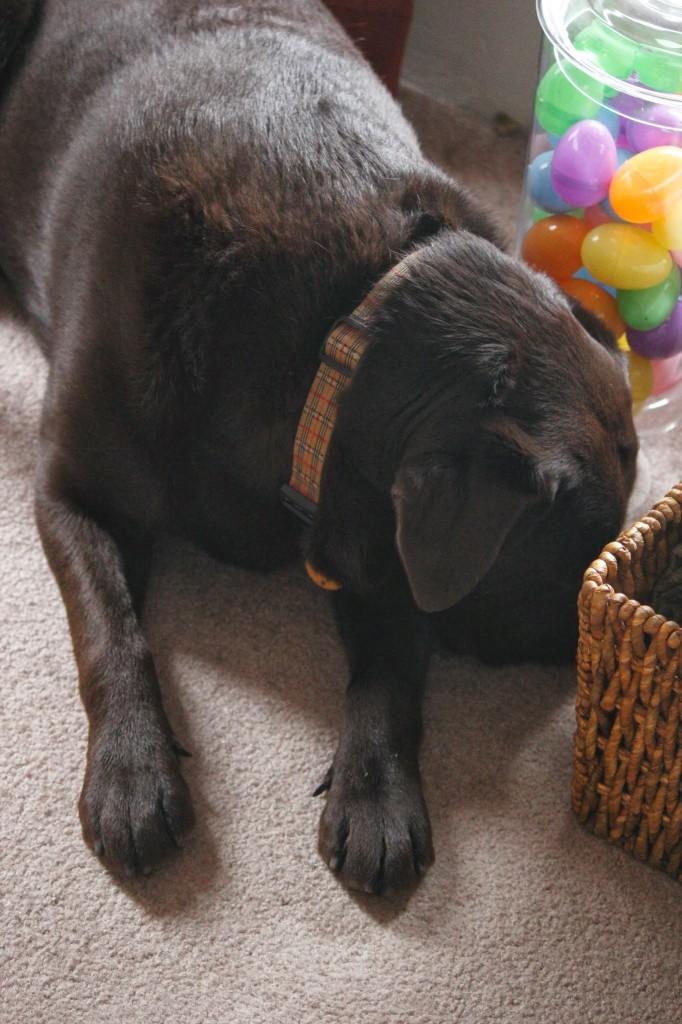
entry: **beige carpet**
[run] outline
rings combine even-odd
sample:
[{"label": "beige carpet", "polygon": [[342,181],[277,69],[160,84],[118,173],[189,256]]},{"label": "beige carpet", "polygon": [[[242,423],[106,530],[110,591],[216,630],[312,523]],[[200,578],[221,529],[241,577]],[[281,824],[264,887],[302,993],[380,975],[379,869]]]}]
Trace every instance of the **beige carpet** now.
[{"label": "beige carpet", "polygon": [[[76,812],[86,735],[62,604],[41,552],[31,512],[37,418],[46,367],[3,293],[0,297],[0,743],[1,817],[0,1024],[154,1024],[171,1020],[191,1024],[386,1024],[390,1022],[492,1024],[678,1024],[682,1019],[682,886],[581,831],[569,808],[574,685],[572,669],[485,669],[472,660],[436,657],[430,677],[422,761],[437,853],[436,864],[411,901],[382,903],[350,896],[338,886],[315,852],[319,802],[311,797],[332,756],[345,681],[344,661],[325,599],[297,569],[265,579],[218,565],[194,550],[175,544],[159,557],[146,616],[173,724],[194,757],[185,766],[201,823],[186,850],[159,875],[123,888],[110,878],[81,842]],[[405,95],[406,109],[430,139],[430,149],[488,199],[506,225],[514,221],[524,140],[459,120],[415,95]],[[682,476],[678,437],[647,443],[653,470],[652,496],[658,498]]]}]

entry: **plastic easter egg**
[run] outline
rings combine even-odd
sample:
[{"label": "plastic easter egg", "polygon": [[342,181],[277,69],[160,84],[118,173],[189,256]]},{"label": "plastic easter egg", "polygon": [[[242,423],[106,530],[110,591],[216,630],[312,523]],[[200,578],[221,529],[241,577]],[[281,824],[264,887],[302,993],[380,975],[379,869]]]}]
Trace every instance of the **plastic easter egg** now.
[{"label": "plastic easter egg", "polygon": [[626,328],[617,307],[616,300],[600,286],[585,279],[576,277],[560,282],[562,289],[569,295],[576,299],[587,309],[600,318],[613,333],[617,337],[623,334]]},{"label": "plastic easter egg", "polygon": [[660,284],[644,289],[618,290],[616,299],[619,313],[628,326],[638,331],[648,331],[662,324],[671,314],[680,295],[681,285],[680,269],[673,263],[669,274]]},{"label": "plastic easter egg", "polygon": [[672,259],[669,252],[665,249],[645,230],[629,224],[611,223],[594,228],[585,236],[581,249],[582,261],[588,271],[599,281],[617,288],[646,288],[659,284],[669,275],[672,265]]},{"label": "plastic easter egg", "polygon": [[601,107],[595,118],[597,120],[605,126],[615,141],[620,137],[621,131],[621,122],[618,113],[610,107]]},{"label": "plastic easter egg", "polygon": [[653,384],[652,391],[653,395],[662,395],[669,391],[682,381],[682,355],[677,355],[664,360],[658,360],[651,364],[653,371]]},{"label": "plastic easter egg", "polygon": [[633,351],[647,359],[664,359],[682,352],[682,297],[677,302],[670,317],[654,329],[642,332],[629,328],[626,333],[629,345]]},{"label": "plastic easter egg", "polygon": [[551,213],[558,213],[567,212],[572,206],[560,198],[553,186],[551,178],[551,168],[553,157],[553,151],[541,154],[532,161],[527,170],[527,190],[532,200],[538,207]]},{"label": "plastic easter egg", "polygon": [[605,283],[598,280],[583,266],[578,270],[574,276],[574,278],[585,280],[597,285],[605,291],[613,296],[614,300],[616,295],[616,288],[605,284]]},{"label": "plastic easter egg", "polygon": [[647,223],[665,217],[682,198],[682,149],[670,146],[661,146],[639,153],[627,160],[615,173],[609,191],[609,200],[616,213],[625,220],[634,223]]},{"label": "plastic easter egg", "polygon": [[633,119],[628,121],[626,127],[626,135],[632,149],[636,152],[667,145],[682,146],[682,110],[666,104],[648,104],[633,113]]},{"label": "plastic easter egg", "polygon": [[566,77],[561,67],[555,63],[547,71],[538,85],[536,96],[535,111],[538,122],[546,132],[560,136],[573,124],[580,120],[593,117],[598,113],[604,94],[604,86],[585,73],[572,66],[570,70],[572,80]]},{"label": "plastic easter egg", "polygon": [[682,92],[682,56],[674,53],[666,53],[658,48],[641,47],[635,55],[633,69],[640,83],[660,92],[673,94]]},{"label": "plastic easter egg", "polygon": [[641,98],[625,93],[620,93],[608,99],[608,107],[612,109],[618,114],[621,128],[619,137],[617,139],[617,147],[631,150],[630,143],[627,137],[627,127],[635,113],[642,108],[642,102]]},{"label": "plastic easter egg", "polygon": [[625,129],[630,118],[634,115],[635,111],[641,108],[642,102],[640,98],[626,93],[621,93],[608,100],[608,106],[616,111],[620,116],[623,129]]},{"label": "plastic easter egg", "polygon": [[550,167],[551,182],[560,198],[572,206],[579,207],[595,205],[607,196],[610,183],[617,166],[616,144],[607,127],[598,120],[587,119],[578,122],[567,130],[557,145]]},{"label": "plastic easter egg", "polygon": [[595,20],[575,35],[574,44],[576,49],[590,54],[597,67],[606,71],[614,77],[623,80],[627,79],[633,68],[637,48],[635,44],[618,33],[602,22]]},{"label": "plastic easter egg", "polygon": [[533,268],[548,274],[557,281],[571,277],[581,266],[581,246],[588,229],[581,219],[565,214],[561,214],[545,218],[532,225],[526,233],[521,246],[521,257]]},{"label": "plastic easter egg", "polygon": [[592,273],[585,267],[583,266],[573,274],[573,278],[580,278],[581,281],[591,281],[593,285],[596,285],[615,298],[615,289],[610,285],[606,285],[601,281],[597,281],[593,273]]},{"label": "plastic easter egg", "polygon": [[609,222],[613,219],[600,203],[596,205],[587,207],[584,211],[584,222],[588,225],[590,229]]},{"label": "plastic easter egg", "polygon": [[633,404],[641,403],[653,393],[654,383],[653,367],[651,361],[630,350],[627,354],[628,360],[628,372]]},{"label": "plastic easter egg", "polygon": [[682,250],[682,202],[680,202],[669,211],[663,219],[651,222],[651,230],[654,237],[662,246],[675,252]]}]

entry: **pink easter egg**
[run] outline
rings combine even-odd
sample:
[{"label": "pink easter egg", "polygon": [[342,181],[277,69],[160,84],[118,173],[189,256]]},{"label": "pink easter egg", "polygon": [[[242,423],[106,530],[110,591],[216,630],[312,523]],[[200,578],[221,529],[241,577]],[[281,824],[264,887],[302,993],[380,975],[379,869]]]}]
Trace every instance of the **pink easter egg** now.
[{"label": "pink easter egg", "polygon": [[601,205],[596,205],[585,208],[583,217],[584,223],[588,225],[590,229],[608,223],[613,219]]},{"label": "pink easter egg", "polygon": [[653,375],[653,380],[652,395],[662,395],[666,393],[682,381],[682,355],[678,354],[669,358],[661,360],[657,360],[652,363]]}]

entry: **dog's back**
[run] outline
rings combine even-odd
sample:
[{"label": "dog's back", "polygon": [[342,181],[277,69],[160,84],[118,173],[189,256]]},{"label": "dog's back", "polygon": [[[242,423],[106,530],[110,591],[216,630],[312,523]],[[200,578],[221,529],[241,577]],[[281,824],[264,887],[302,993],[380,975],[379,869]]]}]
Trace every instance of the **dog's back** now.
[{"label": "dog's back", "polygon": [[[251,241],[261,260],[268,238],[307,248],[311,264],[325,262],[325,233],[340,223],[347,235],[360,229],[363,259],[368,262],[373,227],[382,249],[392,234],[398,244],[405,225],[375,224],[374,217],[386,218],[385,195],[391,184],[426,169],[413,135],[390,98],[327,10],[309,0],[220,5],[217,9],[193,0],[116,0],[105,5],[47,0],[34,20],[32,45],[6,89],[0,115],[0,262],[37,322],[49,329],[51,306],[62,287],[60,232],[87,231],[108,204],[112,206],[109,245],[119,243],[122,215],[133,220],[135,195],[153,202],[155,189],[164,191],[212,226],[214,238],[243,270]],[[382,197],[371,209],[366,206],[372,189]],[[366,159],[354,162],[348,156],[355,147]],[[238,226],[239,247],[236,251],[232,226]],[[281,263],[276,268],[279,281],[287,274]],[[282,294],[292,295],[287,281]]]}]

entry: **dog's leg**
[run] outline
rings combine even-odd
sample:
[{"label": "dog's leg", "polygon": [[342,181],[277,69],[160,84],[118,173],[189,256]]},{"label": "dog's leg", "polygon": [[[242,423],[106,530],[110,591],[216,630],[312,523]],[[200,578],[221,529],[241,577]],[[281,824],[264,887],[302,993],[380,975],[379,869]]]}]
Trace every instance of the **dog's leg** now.
[{"label": "dog's leg", "polygon": [[330,771],[317,792],[329,791],[320,824],[319,849],[326,862],[349,888],[381,894],[404,887],[423,875],[433,859],[430,824],[421,786],[417,754],[421,735],[421,701],[432,643],[429,625],[406,593],[376,602],[340,592],[336,598],[341,631],[350,655],[351,673],[339,745]]},{"label": "dog's leg", "polygon": [[[67,611],[79,673],[81,695],[89,721],[87,765],[79,807],[84,839],[109,867],[130,874],[147,873],[169,849],[180,845],[193,824],[191,798],[178,764],[179,747],[164,713],[153,662],[134,607],[141,602],[147,554],[144,541],[133,542],[122,533],[115,538],[83,508],[55,464],[43,458],[39,469],[36,502],[37,521],[47,557],[59,585]],[[134,597],[125,573],[134,581]]]}]

